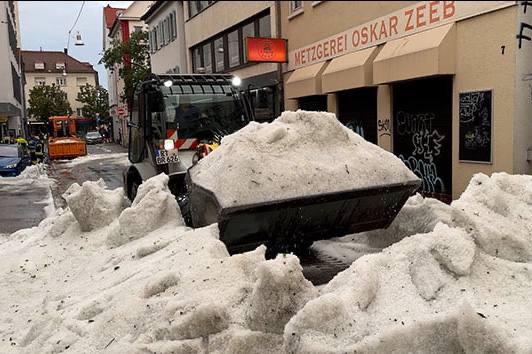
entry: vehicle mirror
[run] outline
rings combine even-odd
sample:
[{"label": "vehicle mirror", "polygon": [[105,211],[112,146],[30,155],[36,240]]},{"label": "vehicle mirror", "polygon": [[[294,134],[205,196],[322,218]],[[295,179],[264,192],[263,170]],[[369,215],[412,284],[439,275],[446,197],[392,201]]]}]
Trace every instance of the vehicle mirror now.
[{"label": "vehicle mirror", "polygon": [[165,105],[163,93],[161,91],[157,90],[158,91],[153,92],[148,95],[148,106],[151,112],[164,112],[165,110]]}]

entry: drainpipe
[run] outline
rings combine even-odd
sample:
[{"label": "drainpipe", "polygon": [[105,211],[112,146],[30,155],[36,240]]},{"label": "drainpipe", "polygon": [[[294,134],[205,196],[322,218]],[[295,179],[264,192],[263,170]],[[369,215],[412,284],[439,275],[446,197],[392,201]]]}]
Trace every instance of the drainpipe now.
[{"label": "drainpipe", "polygon": [[[284,111],[284,87],[283,80],[282,63],[277,63],[278,81],[277,87],[278,87],[277,93],[279,105],[279,114]],[[277,0],[275,2],[275,9],[276,31],[276,38],[282,38],[282,34],[281,32],[282,28],[281,23],[281,1]]]}]

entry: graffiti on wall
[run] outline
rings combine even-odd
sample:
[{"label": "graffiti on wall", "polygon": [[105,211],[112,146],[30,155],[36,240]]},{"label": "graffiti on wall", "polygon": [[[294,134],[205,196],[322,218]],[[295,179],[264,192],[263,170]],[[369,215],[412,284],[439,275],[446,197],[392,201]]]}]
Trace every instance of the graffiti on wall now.
[{"label": "graffiti on wall", "polygon": [[[518,48],[520,49],[522,48],[523,40],[532,41],[532,26],[530,23],[526,22],[520,22],[519,28],[519,32],[517,33],[516,37],[518,41]],[[527,12],[527,8],[530,6],[532,10],[532,1],[520,1],[519,5],[525,15]]]},{"label": "graffiti on wall", "polygon": [[390,119],[379,119],[378,122],[378,131],[379,137],[386,136],[391,136],[391,124]]},{"label": "graffiti on wall", "polygon": [[441,154],[442,148],[442,143],[446,136],[440,133],[437,129],[433,128],[432,123],[436,117],[434,113],[416,113],[416,114],[399,111],[397,114],[397,132],[399,136],[410,136],[411,138],[413,149],[411,156],[406,157],[399,155],[401,159],[423,182],[423,190],[427,192],[438,192],[445,193],[445,187],[442,178],[438,176],[437,168],[434,159]]}]

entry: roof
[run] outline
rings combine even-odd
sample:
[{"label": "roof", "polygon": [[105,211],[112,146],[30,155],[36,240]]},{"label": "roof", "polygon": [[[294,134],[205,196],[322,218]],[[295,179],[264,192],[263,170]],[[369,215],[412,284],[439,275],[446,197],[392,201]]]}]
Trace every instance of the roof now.
[{"label": "roof", "polygon": [[113,8],[108,5],[103,9],[104,11],[104,17],[106,28],[110,29],[119,13],[125,10],[124,8]]},{"label": "roof", "polygon": [[140,19],[144,21],[145,21],[157,11],[165,2],[166,1],[162,1],[158,0],[159,1],[155,1],[149,8],[146,13],[143,14]]},{"label": "roof", "polygon": [[[96,74],[96,71],[91,64],[78,61],[78,60],[66,54],[62,51],[32,51],[22,50],[22,59],[25,73],[33,72],[38,73],[40,72],[45,73],[62,73],[63,69],[56,69],[56,63],[65,63],[65,68],[68,73],[89,73]],[[44,63],[44,69],[35,69],[35,62],[40,62]]]}]

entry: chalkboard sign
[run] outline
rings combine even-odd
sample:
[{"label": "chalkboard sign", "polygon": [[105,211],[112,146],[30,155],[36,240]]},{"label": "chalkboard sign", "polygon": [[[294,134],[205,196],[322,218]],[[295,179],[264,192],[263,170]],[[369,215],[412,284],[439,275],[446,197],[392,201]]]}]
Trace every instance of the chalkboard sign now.
[{"label": "chalkboard sign", "polygon": [[459,94],[459,160],[488,163],[492,163],[492,91],[481,91],[462,93]]}]

